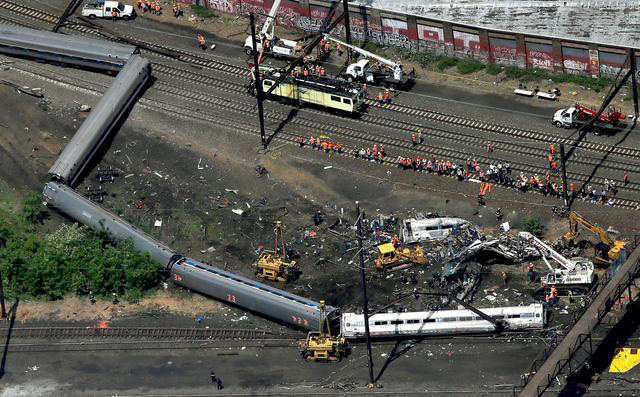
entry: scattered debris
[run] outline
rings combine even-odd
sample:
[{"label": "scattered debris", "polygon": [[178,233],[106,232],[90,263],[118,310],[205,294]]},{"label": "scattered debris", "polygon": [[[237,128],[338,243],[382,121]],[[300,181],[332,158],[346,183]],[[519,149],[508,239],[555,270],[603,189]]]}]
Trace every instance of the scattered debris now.
[{"label": "scattered debris", "polygon": [[88,112],[92,109],[91,106],[82,104],[78,109],[79,112]]},{"label": "scattered debris", "polygon": [[232,209],[232,212],[238,215],[242,215],[244,212],[243,210],[239,209]]},{"label": "scattered debris", "polygon": [[155,220],[154,225],[156,227],[161,227],[162,225],[162,220]]}]

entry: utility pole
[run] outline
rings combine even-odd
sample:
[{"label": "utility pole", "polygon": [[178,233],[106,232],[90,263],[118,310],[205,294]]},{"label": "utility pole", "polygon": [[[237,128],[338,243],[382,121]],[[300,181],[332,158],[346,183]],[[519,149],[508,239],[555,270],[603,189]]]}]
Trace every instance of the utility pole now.
[{"label": "utility pole", "polygon": [[564,205],[567,209],[569,206],[569,199],[568,194],[567,175],[566,168],[565,153],[564,144],[560,142],[559,146],[560,150],[560,157],[562,170],[563,188]]},{"label": "utility pole", "polygon": [[0,272],[0,311],[1,309],[0,315],[0,319],[6,319],[7,315],[5,305],[4,295],[3,284],[3,280],[1,270]]},{"label": "utility pole", "polygon": [[363,310],[366,339],[368,360],[369,382],[370,387],[374,384],[372,356],[369,326],[368,302],[365,273],[365,266],[363,249],[361,219],[361,213],[358,200],[356,201],[357,221],[357,235],[359,251],[359,255],[361,275],[361,283],[363,292],[364,302]]},{"label": "utility pole", "polygon": [[[348,0],[343,0],[343,7],[344,21],[346,41],[347,44],[351,45],[351,39],[350,20],[349,15]],[[349,63],[351,60],[351,48],[347,48],[347,59]]]},{"label": "utility pole", "polygon": [[639,115],[638,91],[637,82],[638,74],[637,65],[635,53],[632,51],[630,57],[631,72],[633,96],[634,106],[634,116],[635,116],[634,120],[637,120]]},{"label": "utility pole", "polygon": [[261,141],[263,150],[267,148],[267,141],[265,131],[264,121],[263,100],[264,99],[263,90],[260,73],[259,71],[258,54],[256,39],[256,34],[255,17],[252,11],[250,15],[251,33],[253,50],[254,66],[254,75],[255,73],[254,86],[256,91],[256,95],[258,108],[258,114],[260,126]]}]

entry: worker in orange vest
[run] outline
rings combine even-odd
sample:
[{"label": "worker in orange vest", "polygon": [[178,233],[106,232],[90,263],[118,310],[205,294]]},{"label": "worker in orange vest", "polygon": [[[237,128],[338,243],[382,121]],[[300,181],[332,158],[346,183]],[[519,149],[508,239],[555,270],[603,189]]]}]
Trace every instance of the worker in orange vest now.
[{"label": "worker in orange vest", "polygon": [[322,67],[320,67],[320,76],[325,76],[325,69]]},{"label": "worker in orange vest", "polygon": [[411,139],[412,145],[415,146],[417,145],[417,139],[416,134],[412,134]]},{"label": "worker in orange vest", "polygon": [[311,136],[309,140],[309,142],[310,146],[314,148],[316,147],[315,142],[315,140],[313,136]]},{"label": "worker in orange vest", "polygon": [[199,48],[200,46],[202,50],[206,50],[206,46],[204,36],[203,38],[202,34],[198,34],[197,41]]},{"label": "worker in orange vest", "polygon": [[380,145],[380,153],[382,156],[386,156],[385,150],[383,145]]},{"label": "worker in orange vest", "polygon": [[555,155],[556,153],[555,145],[554,144],[550,144],[550,153],[551,155]]},{"label": "worker in orange vest", "polygon": [[326,141],[322,142],[322,149],[323,151],[327,151],[327,149],[328,145]]},{"label": "worker in orange vest", "polygon": [[383,154],[384,153],[380,152],[378,154],[378,160],[381,162],[379,163],[383,163]]},{"label": "worker in orange vest", "polygon": [[384,102],[383,95],[380,91],[380,93],[378,93],[377,100],[379,104],[383,104]]},{"label": "worker in orange vest", "polygon": [[113,22],[116,22],[117,21],[117,17],[118,15],[116,10],[118,9],[114,7],[115,8],[112,8],[111,14]]},{"label": "worker in orange vest", "polygon": [[374,144],[373,151],[374,158],[375,157],[377,157],[378,153],[378,148],[377,144]]},{"label": "worker in orange vest", "polygon": [[364,95],[368,95],[368,87],[366,83],[364,84],[363,85],[363,92],[366,94]]},{"label": "worker in orange vest", "polygon": [[142,0],[137,0],[137,6],[138,10],[142,9]]},{"label": "worker in orange vest", "polygon": [[155,6],[156,13],[157,15],[161,15],[161,6],[159,2],[157,2]]},{"label": "worker in orange vest", "polygon": [[303,73],[303,74],[305,80],[308,78],[309,74],[309,70],[305,67]]},{"label": "worker in orange vest", "polygon": [[334,144],[331,142],[328,143],[327,152],[332,152],[334,148]]},{"label": "worker in orange vest", "polygon": [[386,103],[390,103],[391,102],[389,90],[387,89],[385,89],[384,94],[384,100]]}]

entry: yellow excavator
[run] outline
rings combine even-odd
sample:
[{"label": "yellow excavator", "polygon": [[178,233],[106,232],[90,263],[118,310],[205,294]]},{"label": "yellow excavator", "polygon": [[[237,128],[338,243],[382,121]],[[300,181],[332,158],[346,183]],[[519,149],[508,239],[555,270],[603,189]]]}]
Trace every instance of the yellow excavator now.
[{"label": "yellow excavator", "polygon": [[396,249],[392,243],[387,243],[377,246],[379,254],[374,263],[377,270],[384,271],[393,271],[405,269],[417,265],[424,265],[428,263],[428,260],[422,248],[418,246],[413,250],[406,248],[400,250]]},{"label": "yellow excavator", "polygon": [[626,242],[618,240],[612,240],[603,228],[592,224],[583,217],[574,211],[571,211],[568,216],[569,220],[569,231],[562,236],[565,244],[570,245],[578,235],[578,225],[581,225],[588,230],[599,237],[600,243],[596,245],[596,255],[594,260],[603,264],[612,264],[618,259],[625,248]]},{"label": "yellow excavator", "polygon": [[[347,353],[347,343],[346,338],[338,336],[332,338],[329,321],[325,312],[325,302],[321,299],[320,304],[321,310],[320,312],[319,331],[309,331],[307,338],[298,342],[299,349],[302,357],[308,361],[313,362],[321,361],[330,362],[340,361]],[[323,327],[326,323],[326,332],[323,331]]]},{"label": "yellow excavator", "polygon": [[280,282],[284,283],[296,279],[301,273],[296,261],[287,261],[284,237],[284,228],[282,222],[278,221],[274,230],[275,236],[275,247],[273,251],[264,249],[255,264],[255,273],[257,278]]}]

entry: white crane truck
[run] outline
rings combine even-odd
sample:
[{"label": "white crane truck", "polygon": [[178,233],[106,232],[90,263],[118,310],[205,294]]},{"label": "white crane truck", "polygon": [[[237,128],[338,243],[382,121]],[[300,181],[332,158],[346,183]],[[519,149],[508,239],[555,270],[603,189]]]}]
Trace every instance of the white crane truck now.
[{"label": "white crane truck", "polygon": [[[275,21],[276,15],[282,0],[275,0],[271,9],[260,32],[256,36],[256,49],[264,55],[271,55],[277,58],[295,58],[302,50],[302,46],[295,41],[283,39],[275,36]],[[246,38],[243,49],[247,55],[253,55],[253,39],[250,35]]]},{"label": "white crane truck", "polygon": [[[379,85],[388,88],[392,87],[396,89],[408,89],[415,83],[415,68],[409,73],[405,75],[402,64],[394,62],[378,55],[342,41],[325,34],[325,38],[352,50],[365,57],[350,65],[341,72],[341,76],[349,81],[355,81],[368,84]],[[370,59],[377,61],[377,65],[372,65]]]},{"label": "white crane truck", "polygon": [[[533,244],[539,252],[549,271],[541,280],[541,287],[536,291],[536,295],[545,293],[552,287],[556,287],[559,294],[583,294],[589,291],[595,282],[594,267],[593,263],[588,259],[581,257],[577,257],[569,259],[565,258],[547,244],[530,233],[526,232],[520,232],[519,236]],[[555,268],[548,262],[547,257],[550,257],[560,265]]]},{"label": "white crane truck", "polygon": [[82,15],[91,18],[112,18],[112,10],[115,10],[117,14],[117,18],[128,20],[134,18],[136,13],[132,5],[126,5],[121,2],[113,1],[93,1],[84,5],[82,9]]}]

